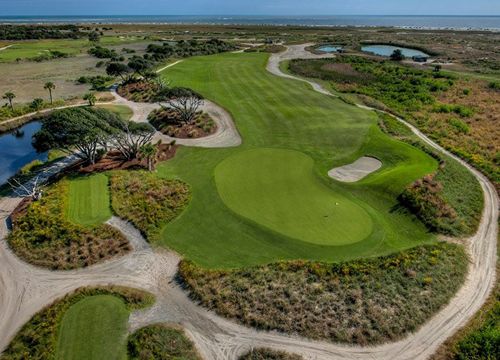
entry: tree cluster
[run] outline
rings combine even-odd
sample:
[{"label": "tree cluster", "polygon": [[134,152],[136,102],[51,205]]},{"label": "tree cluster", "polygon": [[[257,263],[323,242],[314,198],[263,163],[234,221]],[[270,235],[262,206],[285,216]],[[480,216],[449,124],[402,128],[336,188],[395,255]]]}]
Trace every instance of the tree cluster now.
[{"label": "tree cluster", "polygon": [[88,35],[84,32],[80,31],[79,27],[75,25],[0,25],[0,40],[21,40],[44,39],[77,39]]}]

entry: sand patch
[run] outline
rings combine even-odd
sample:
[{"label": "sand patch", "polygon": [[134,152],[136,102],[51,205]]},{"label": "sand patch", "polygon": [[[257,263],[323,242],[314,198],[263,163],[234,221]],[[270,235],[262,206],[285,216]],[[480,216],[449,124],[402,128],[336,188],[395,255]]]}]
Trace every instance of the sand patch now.
[{"label": "sand patch", "polygon": [[376,171],[381,168],[382,164],[378,159],[371,157],[364,156],[360,158],[354,162],[343,166],[331,169],[327,174],[332,178],[344,182],[355,182],[360,180],[365,177],[371,173]]}]

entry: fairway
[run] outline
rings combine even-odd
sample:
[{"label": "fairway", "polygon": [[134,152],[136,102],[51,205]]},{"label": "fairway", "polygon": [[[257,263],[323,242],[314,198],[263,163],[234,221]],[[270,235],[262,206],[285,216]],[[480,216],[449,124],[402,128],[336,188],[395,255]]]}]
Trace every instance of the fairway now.
[{"label": "fairway", "polygon": [[297,151],[260,148],[239,153],[226,159],[216,168],[215,177],[218,189],[222,199],[226,205],[237,213],[269,228],[292,238],[320,245],[345,245],[364,240],[372,230],[372,220],[366,211],[340,194],[332,191],[313,175],[313,162],[311,158]]},{"label": "fairway", "polygon": [[99,295],[84,298],[74,305],[65,313],[60,326],[56,350],[56,360],[98,360],[102,359],[113,360],[119,360],[126,359],[126,332],[129,313],[124,302],[116,297],[109,295]]},{"label": "fairway", "polygon": [[[420,222],[397,208],[397,197],[408,184],[437,168],[437,162],[422,151],[387,136],[378,128],[376,114],[345,103],[338,99],[317,93],[304,83],[274,76],[265,69],[269,55],[260,53],[226,54],[189,58],[161,73],[174,86],[187,86],[227,109],[232,115],[243,140],[241,147],[221,149],[180,148],[174,159],[159,165],[157,175],[166,178],[178,178],[190,184],[193,196],[187,210],[163,229],[159,243],[206,267],[225,268],[248,266],[290,259],[337,261],[382,255],[436,240]],[[327,174],[331,168],[351,163],[362,156],[374,156],[382,162],[382,168],[356,183],[348,184],[330,179]],[[278,187],[272,180],[281,182]]]},{"label": "fairway", "polygon": [[69,220],[75,223],[87,226],[99,225],[108,220],[112,215],[110,207],[110,201],[107,176],[102,174],[95,175],[69,180],[69,194],[66,214]]}]

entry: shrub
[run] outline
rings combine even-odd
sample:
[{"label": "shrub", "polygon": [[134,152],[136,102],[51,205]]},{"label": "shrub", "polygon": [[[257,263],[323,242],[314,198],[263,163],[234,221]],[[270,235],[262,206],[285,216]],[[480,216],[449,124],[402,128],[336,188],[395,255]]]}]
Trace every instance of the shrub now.
[{"label": "shrub", "polygon": [[206,307],[214,310],[219,314],[250,326],[265,330],[276,330],[317,339],[366,345],[396,340],[417,329],[448,302],[462,284],[467,270],[467,258],[461,246],[444,243],[422,246],[395,254],[374,259],[365,259],[333,264],[297,260],[234,270],[205,270],[188,261],[181,261],[178,274],[193,297]]},{"label": "shrub", "polygon": [[186,336],[182,330],[159,324],[145,327],[138,330],[129,336],[127,346],[129,359],[134,360],[148,360],[152,359],[163,360],[177,359],[182,360],[201,360],[193,344]]},{"label": "shrub", "polygon": [[108,49],[100,46],[96,46],[88,50],[88,53],[93,56],[100,59],[112,59],[117,57],[117,54],[115,50]]},{"label": "shrub", "polygon": [[239,360],[301,360],[303,359],[300,355],[290,354],[282,351],[278,351],[266,348],[256,348],[258,349],[253,349],[247,353],[239,357]]},{"label": "shrub", "polygon": [[461,133],[468,134],[470,131],[468,124],[461,120],[456,118],[452,118],[448,120],[448,122],[456,131]]}]

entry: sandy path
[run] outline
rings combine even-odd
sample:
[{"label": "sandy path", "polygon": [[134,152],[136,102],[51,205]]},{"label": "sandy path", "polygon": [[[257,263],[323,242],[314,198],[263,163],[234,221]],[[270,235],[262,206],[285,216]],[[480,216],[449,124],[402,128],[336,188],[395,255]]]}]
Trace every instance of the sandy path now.
[{"label": "sandy path", "polygon": [[10,44],[12,45],[8,45],[0,48],[0,51],[6,50],[7,49],[15,45],[16,44]]},{"label": "sandy path", "polygon": [[[430,356],[442,342],[464,324],[481,306],[491,290],[495,279],[498,199],[495,189],[485,177],[471,167],[467,166],[479,180],[485,194],[485,207],[478,233],[470,239],[468,249],[471,255],[471,266],[466,282],[452,301],[417,332],[398,342],[374,347],[347,346],[282,335],[274,332],[261,332],[241,326],[209,312],[193,303],[174,280],[179,257],[175,254],[161,249],[151,249],[135,228],[119,219],[113,217],[109,223],[118,228],[125,234],[134,248],[133,253],[86,269],[63,272],[43,270],[26,264],[13,255],[4,240],[0,240],[0,348],[4,348],[22,324],[43,307],[64,294],[80,286],[112,284],[131,286],[151,291],[157,296],[157,302],[152,308],[135,312],[130,316],[129,327],[130,331],[148,324],[162,322],[172,322],[182,324],[205,359],[236,359],[238,355],[253,347],[264,346],[302,354],[305,359],[424,359]],[[19,198],[0,198],[0,239],[6,236],[5,218],[19,202]],[[412,127],[421,138],[436,148],[440,148]]]}]

